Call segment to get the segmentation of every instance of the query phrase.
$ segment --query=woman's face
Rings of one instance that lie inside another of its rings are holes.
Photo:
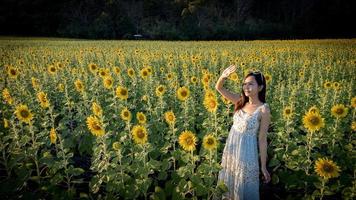
[[[249,76],[244,80],[243,85],[243,90],[246,96],[253,96],[258,95],[259,89],[261,87],[259,87],[257,82],[254,76]]]

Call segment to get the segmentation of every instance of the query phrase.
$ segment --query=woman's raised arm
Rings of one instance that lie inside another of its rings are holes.
[[[234,65],[232,65],[230,66],[224,70],[222,74],[219,78],[215,86],[216,90],[224,97],[233,103],[236,103],[240,96],[240,94],[236,94],[229,91],[227,89],[223,87],[224,82],[227,77],[236,70],[236,66]]]

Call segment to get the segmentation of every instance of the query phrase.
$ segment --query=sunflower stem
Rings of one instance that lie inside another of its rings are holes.
[[[174,124],[172,124],[172,126],[170,127],[172,127],[173,141],[173,152],[175,152],[175,145],[176,141],[175,137]],[[173,162],[174,172],[176,169],[176,164],[175,161],[176,163],[174,156],[173,158]]]
[[[308,146],[307,157],[308,165],[306,167],[306,174],[309,175],[309,170],[311,163],[310,157],[312,146],[312,138],[313,132],[308,132],[307,135],[307,148]]]
[[[320,192],[320,196],[321,194],[320,200],[322,200],[324,195],[325,183],[326,181],[323,177],[321,191]]]
[[[217,115],[215,111],[214,113],[214,121],[215,131],[215,135],[213,136],[217,137]]]
[[[38,148],[36,146],[36,139],[34,134],[33,125],[32,127],[32,122],[29,123],[29,128],[31,133],[32,143],[32,147],[34,151],[33,159],[35,163],[36,168],[36,172],[39,179],[38,180],[40,184],[40,174],[39,165],[37,157]]]

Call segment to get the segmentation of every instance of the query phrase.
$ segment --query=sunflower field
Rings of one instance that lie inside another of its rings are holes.
[[[185,42],[143,41],[101,41],[50,39],[16,39],[2,38],[0,45],[1,94],[0,157],[0,195],[8,199],[20,198],[63,199],[218,199],[227,189],[223,182],[217,182],[223,149],[231,126],[234,105],[216,91],[215,84],[224,69],[234,63],[238,68],[226,81],[224,86],[234,93],[240,93],[244,75],[251,70],[261,70],[267,81],[266,99],[271,108],[272,120],[268,133],[268,155],[267,166],[272,178],[272,182],[260,185],[261,199],[356,199],[355,115],[356,109],[355,77],[356,73],[356,40],[227,41],[199,41]]]

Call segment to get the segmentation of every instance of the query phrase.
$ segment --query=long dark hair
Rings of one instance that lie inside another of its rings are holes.
[[[254,76],[258,84],[258,86],[263,86],[262,90],[258,92],[258,97],[261,102],[265,103],[266,87],[266,81],[264,75],[260,72],[249,72],[245,77],[243,80],[243,82],[245,81],[247,77],[252,76]],[[241,95],[237,102],[235,104],[234,113],[240,109],[249,101],[249,97],[246,96],[243,90],[243,85],[241,88]]]

